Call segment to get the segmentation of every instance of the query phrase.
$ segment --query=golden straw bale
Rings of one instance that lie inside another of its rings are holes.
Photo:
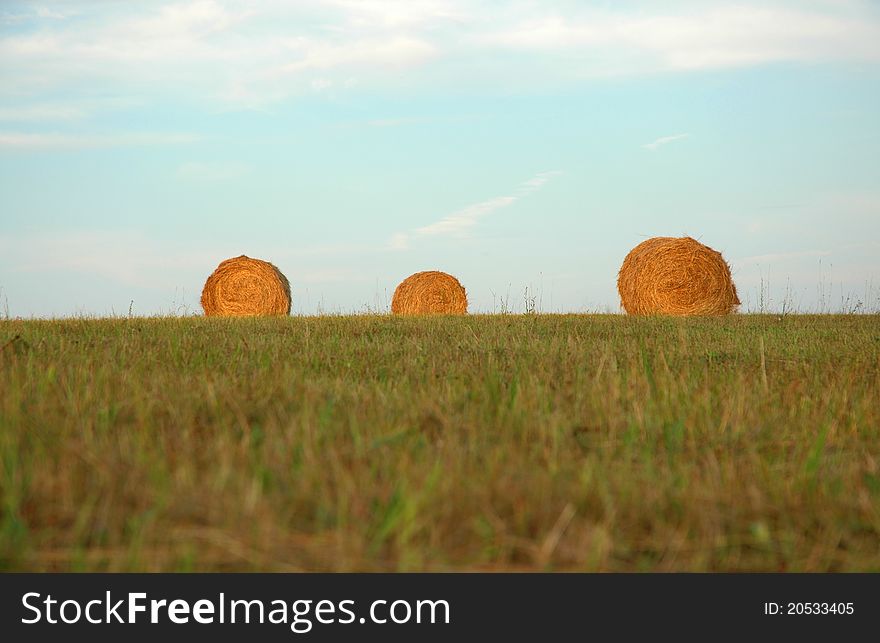
[[[468,304],[466,290],[456,278],[448,274],[437,271],[427,271],[413,274],[398,285],[393,296],[391,309],[393,314],[408,314],[412,315],[427,314],[466,314]]]
[[[721,315],[733,312],[740,304],[728,265],[720,253],[691,238],[655,237],[640,243],[625,258],[619,272],[618,288],[623,308],[630,314],[705,315]]]
[[[206,316],[248,316],[285,315],[289,314],[291,306],[290,284],[285,276],[271,263],[242,255],[222,262],[206,281],[201,297],[201,304]]]

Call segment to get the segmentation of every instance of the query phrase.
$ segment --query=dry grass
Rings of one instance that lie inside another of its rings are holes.
[[[880,319],[876,316],[732,316],[717,318],[597,316],[469,316],[20,321],[0,321],[0,545],[0,567],[7,570],[696,570],[880,571]]]
[[[242,255],[222,262],[206,281],[201,297],[201,304],[206,316],[249,316],[286,315],[290,313],[291,305],[290,285],[286,277],[271,263]]]
[[[718,252],[689,237],[678,238],[656,237],[642,242],[627,255],[620,269],[618,279],[618,290],[623,308],[630,314],[705,315],[722,315],[734,312],[740,304],[728,265]]]
[[[423,315],[428,314],[466,314],[468,303],[466,290],[456,278],[443,272],[435,271],[427,271],[413,274],[398,285],[393,296],[391,309],[393,314]]]

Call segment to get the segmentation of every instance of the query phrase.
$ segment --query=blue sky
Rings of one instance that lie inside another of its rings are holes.
[[[346,312],[387,307],[396,283],[417,270],[440,269],[457,275],[469,290],[472,311],[523,309],[526,287],[547,312],[618,311],[615,275],[627,251],[646,237],[692,235],[725,254],[746,309],[758,309],[763,282],[765,305],[778,309],[784,299],[805,311],[840,306],[842,297],[880,308],[880,4],[855,0],[780,2],[487,2],[362,0],[111,2],[104,0],[0,3],[0,315],[37,316],[140,314],[197,312],[201,284],[221,259],[242,254],[272,260],[291,279],[295,313]]]

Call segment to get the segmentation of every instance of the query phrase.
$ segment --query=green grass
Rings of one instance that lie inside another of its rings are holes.
[[[187,318],[0,322],[0,567],[7,570],[360,570],[702,570],[880,571],[880,322],[878,316],[796,316],[744,315],[720,319],[631,318],[623,316],[471,316],[459,318],[399,318],[366,316],[234,320]]]

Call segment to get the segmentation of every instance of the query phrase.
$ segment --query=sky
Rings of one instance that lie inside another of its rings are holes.
[[[0,6],[0,317],[198,314],[201,285],[221,260],[243,254],[274,262],[291,281],[294,314],[387,311],[395,285],[414,271],[438,269],[456,275],[468,289],[471,312],[523,311],[531,297],[542,312],[619,312],[616,274],[628,250],[650,236],[691,236],[724,253],[746,310],[880,310],[880,2],[827,0],[718,2],[377,0],[1,1]]]

